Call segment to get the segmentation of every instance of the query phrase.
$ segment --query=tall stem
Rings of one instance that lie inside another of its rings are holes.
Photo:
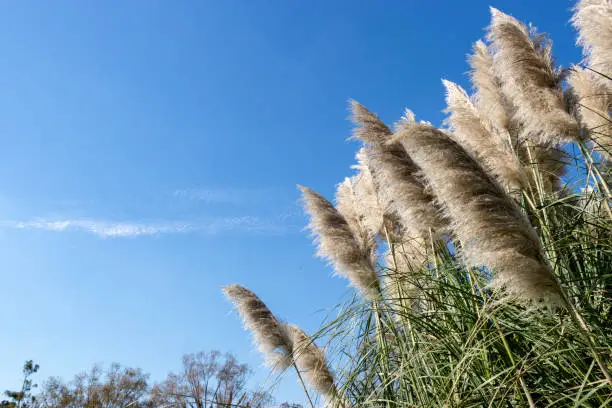
[[[593,355],[608,384],[612,386],[612,377],[609,372],[605,363],[599,354],[596,349],[596,345],[591,335],[590,330],[586,323],[578,311],[573,305],[564,290],[562,288],[561,294],[564,301],[570,312],[570,316],[572,320],[586,340]]]
[[[488,313],[486,309],[487,305],[486,300],[478,283],[471,269],[468,268],[470,278],[476,286],[483,299],[483,310],[491,319],[501,339],[507,354],[513,366],[517,366],[512,352],[504,334],[497,320],[492,313]],[[518,374],[519,382],[527,400],[530,408],[537,408],[534,402],[530,392],[524,379],[520,372]]]
[[[311,408],[315,408],[312,400],[308,392],[307,388],[298,368],[294,361],[292,364],[298,377],[300,384],[301,384],[305,394],[311,407]]]

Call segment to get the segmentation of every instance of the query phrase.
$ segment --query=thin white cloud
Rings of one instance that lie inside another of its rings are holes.
[[[174,192],[174,196],[178,198],[184,199],[201,201],[208,204],[251,204],[255,202],[264,202],[268,197],[273,197],[275,193],[272,189],[262,188],[245,189],[233,188],[215,188],[199,187],[195,188],[179,189]]]
[[[57,220],[39,219],[20,221],[13,220],[0,222],[0,227],[7,229],[32,230],[42,230],[58,232],[77,231],[87,232],[103,238],[132,237],[197,232],[211,235],[224,232],[237,231],[272,234],[281,234],[287,230],[283,225],[253,217],[233,217],[217,218],[196,222],[181,222],[169,221],[148,223],[144,222],[116,222],[104,220],[84,219],[69,219]]]

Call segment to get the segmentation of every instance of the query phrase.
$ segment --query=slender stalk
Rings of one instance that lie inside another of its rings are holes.
[[[596,345],[591,335],[591,331],[585,321],[570,300],[564,290],[562,290],[563,299],[570,312],[569,314],[576,326],[587,342],[590,349],[600,369],[609,385],[612,386],[612,376],[608,370],[606,365],[602,358],[596,349]]]
[[[311,408],[315,408],[304,381],[298,368],[294,361],[293,360],[292,366],[293,366],[298,377],[300,383],[311,407]]]
[[[478,289],[478,291],[481,295],[483,300],[483,305],[482,309],[489,317],[493,323],[501,339],[507,354],[512,364],[512,365],[516,367],[516,363],[512,352],[504,334],[496,318],[492,314],[487,312],[487,307],[486,298],[482,294],[482,290],[475,277],[472,271],[469,267],[468,272],[470,276],[471,281],[474,282]],[[525,381],[520,371],[517,374],[522,389],[529,404],[530,408],[536,408],[534,401]]]
[[[603,191],[606,195],[606,201],[612,198],[609,188],[605,179],[601,174],[593,159],[592,155],[591,155],[581,142],[579,147],[588,166],[590,171],[592,170],[593,174],[594,174],[593,178],[598,187],[600,191]],[[609,204],[606,202],[605,208],[607,213],[612,221],[612,211]]]

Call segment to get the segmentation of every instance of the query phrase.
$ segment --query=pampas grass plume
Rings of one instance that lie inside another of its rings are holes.
[[[307,384],[321,394],[325,399],[329,407],[337,407],[344,406],[340,400],[338,392],[334,383],[334,377],[329,368],[325,357],[321,349],[319,349],[310,337],[298,327],[294,325],[289,325],[288,328],[291,334],[294,345],[294,358],[297,365]]]
[[[608,162],[612,162],[612,117],[609,115],[612,108],[612,88],[609,90],[598,81],[599,75],[577,67],[574,67],[568,79],[571,86],[578,99],[578,111],[582,121],[590,138],[594,144],[594,149],[600,153]]]
[[[268,308],[262,300],[257,297],[253,292],[246,288],[236,284],[221,288],[228,299],[232,301],[242,318],[244,323],[245,329],[251,331],[255,342],[258,346],[259,350],[265,354],[268,365],[272,366],[276,369],[285,369],[292,364],[293,340],[291,335],[287,330],[285,324],[279,321]]]
[[[492,286],[505,289],[508,294],[517,298],[536,300],[544,298],[558,301],[560,290],[557,281],[549,265],[544,261],[542,248],[538,236],[515,202],[508,197],[498,183],[458,144],[441,131],[430,125],[414,123],[403,127],[394,140],[401,140],[410,156],[421,168],[429,184],[451,221],[451,228],[461,243],[464,257],[469,264],[491,267],[495,271]]]
[[[544,40],[542,36],[531,35],[527,27],[511,16],[503,13],[495,8],[491,8],[492,18],[487,37],[491,41],[494,52],[494,68],[502,83],[503,92],[516,108],[515,119],[523,125],[522,134],[540,144],[555,145],[580,140],[579,126],[572,116],[568,113],[564,102],[562,90],[559,85],[560,76],[553,66],[550,43]]]
[[[506,131],[510,126],[511,106],[503,94],[501,88],[501,82],[494,72],[493,63],[493,57],[488,47],[483,41],[479,40],[473,45],[473,53],[468,57],[468,61],[471,68],[470,75],[471,81],[476,91],[475,96],[475,104],[484,117],[488,118],[492,124],[498,131]]]
[[[612,48],[612,2],[609,0],[579,0],[574,9],[574,14],[571,21],[574,26],[578,31],[578,42],[583,48],[589,67],[595,71],[604,75],[598,75],[593,78],[604,86],[608,88],[608,92],[612,92]]]
[[[371,299],[377,298],[380,293],[380,288],[375,268],[375,241],[360,235],[356,235],[346,219],[328,200],[309,188],[298,186],[301,190],[306,210],[310,217],[309,226],[313,233],[318,247],[318,255],[331,263],[338,274],[348,279],[351,285],[357,289],[365,296]]]
[[[460,144],[481,161],[506,189],[510,191],[520,190],[522,188],[521,171],[517,159],[510,151],[505,149],[505,144],[498,143],[489,130],[492,126],[486,126],[486,118],[482,118],[464,89],[451,81],[443,80],[446,91],[447,112],[449,115],[446,121]]]
[[[441,230],[445,223],[439,216],[438,210],[433,203],[433,198],[426,190],[419,177],[420,170],[406,152],[403,146],[398,143],[389,143],[393,135],[392,131],[381,121],[379,117],[357,102],[352,100],[353,120],[357,126],[354,131],[354,136],[370,146],[366,151],[369,158],[369,162],[380,203],[384,213],[396,214],[404,229],[412,231],[419,231],[423,234],[428,234],[430,230]],[[402,120],[409,122],[412,117],[410,111]]]

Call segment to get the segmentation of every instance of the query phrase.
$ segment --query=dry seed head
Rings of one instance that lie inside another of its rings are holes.
[[[578,98],[578,111],[582,122],[585,127],[590,139],[593,141],[594,149],[600,153],[608,162],[612,162],[612,118],[609,113],[612,109],[612,90],[603,86],[598,80],[599,75],[574,66],[569,78],[569,82],[574,92]]]
[[[488,47],[484,42],[479,40],[473,45],[473,53],[468,57],[468,61],[471,68],[470,76],[473,86],[476,90],[475,99],[475,104],[480,112],[482,112],[482,116],[487,118],[498,131],[507,130],[510,126],[510,116],[512,116],[512,107],[503,94],[501,88],[501,82],[494,72],[493,65],[493,57],[490,52]]]
[[[383,228],[384,214],[379,201],[374,182],[369,161],[369,157],[365,148],[361,148],[356,154],[357,164],[355,167],[358,171],[356,175],[352,177],[354,197],[358,207],[361,211],[360,215],[363,219],[363,223],[367,230],[373,235],[380,232]]]
[[[551,56],[551,44],[542,37],[529,32],[528,28],[514,18],[491,7],[492,18],[487,37],[491,41],[494,52],[493,62],[495,71],[502,83],[503,92],[516,108],[514,121],[522,123],[522,134],[540,144],[555,145],[580,140],[579,126],[572,116],[567,112],[560,83],[560,73],[554,68]]]
[[[597,75],[593,78],[608,89],[608,92],[612,92],[612,53],[612,1],[608,0],[580,0],[576,5],[574,9],[574,14],[571,21],[574,26],[578,31],[578,43],[583,47],[583,51],[590,68],[604,75]]]
[[[374,267],[375,263],[375,240],[365,239],[363,235],[355,234],[347,219],[326,199],[311,189],[300,186],[306,210],[310,217],[309,227],[312,231],[318,248],[318,255],[331,263],[338,274],[348,279],[351,285],[361,291],[363,295],[371,299],[377,298],[380,293],[378,278]]]
[[[536,300],[545,298],[558,301],[559,286],[550,266],[546,263],[538,236],[518,206],[505,193],[500,185],[459,145],[435,127],[421,124],[413,124],[402,129],[395,139],[401,141],[410,155],[423,172],[433,192],[439,200],[451,221],[451,228],[461,243],[464,257],[469,264],[489,266],[495,273],[492,283],[493,287],[503,287],[509,295],[519,298]]]
[[[517,158],[493,137],[490,130],[492,126],[486,126],[487,119],[480,117],[479,113],[463,88],[453,82],[442,80],[446,90],[447,111],[449,115],[446,121],[459,143],[475,157],[481,161],[486,167],[508,191],[516,191],[522,189],[521,172]]]
[[[260,350],[266,357],[267,364],[277,369],[284,369],[292,365],[293,339],[286,329],[284,324],[278,320],[261,300],[251,290],[239,285],[235,284],[221,288],[228,299],[233,302],[243,320],[245,328],[251,332],[255,342]]]
[[[289,325],[288,327],[292,335],[294,346],[294,358],[297,365],[307,384],[321,394],[325,399],[328,406],[340,406],[334,403],[339,401],[339,394],[334,383],[334,377],[329,368],[323,352],[314,343],[310,337],[295,325]]]
[[[404,228],[428,233],[430,229],[439,230],[443,228],[444,223],[439,216],[438,209],[434,206],[432,197],[426,190],[419,177],[420,170],[410,158],[400,143],[388,143],[394,133],[374,114],[353,100],[353,117],[357,126],[354,136],[371,146],[364,149],[364,154],[369,158],[368,162],[380,205],[384,214],[395,214]],[[404,122],[409,123],[415,116],[409,110],[398,126]]]
[[[352,138],[360,140],[366,143],[374,145],[386,142],[392,132],[380,119],[377,115],[370,111],[358,102],[354,100],[350,100],[351,118],[352,122],[357,125],[354,129]]]

